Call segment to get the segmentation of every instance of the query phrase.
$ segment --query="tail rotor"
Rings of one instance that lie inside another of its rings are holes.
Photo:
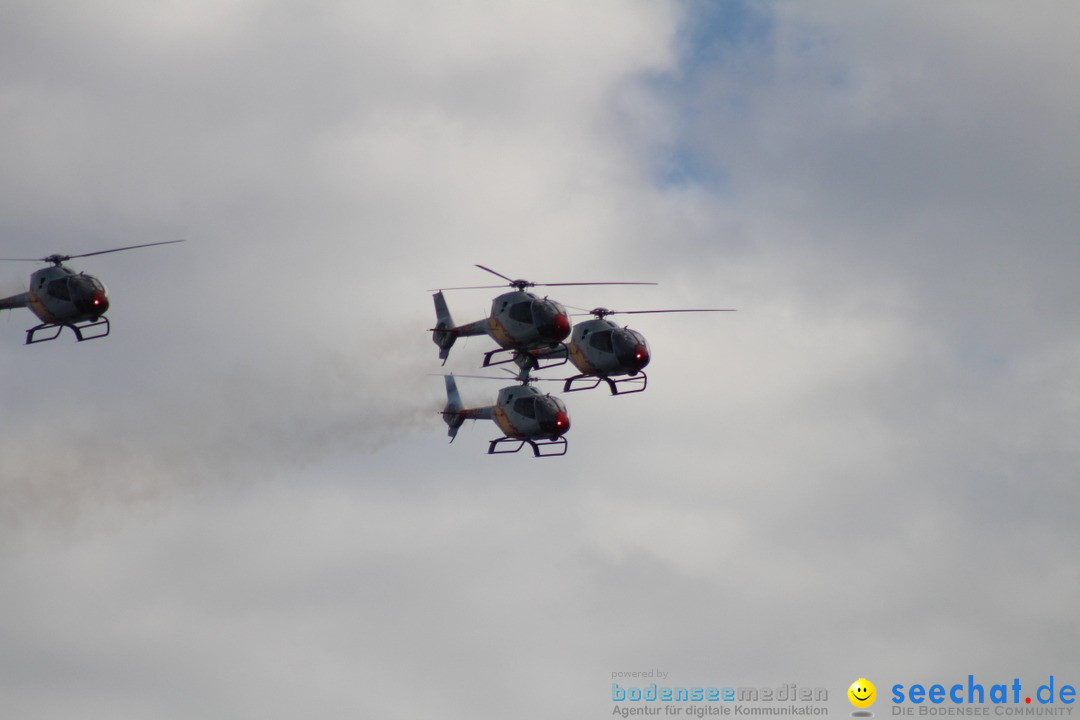
[[[452,444],[458,430],[462,425],[466,418],[463,405],[453,375],[444,376],[447,398],[447,402],[442,412],[443,421],[448,425],[448,435]]]
[[[433,332],[433,340],[440,350],[439,357],[444,365],[457,338],[457,334],[449,330],[455,327],[442,291],[440,290],[433,295],[436,312],[437,322]]]

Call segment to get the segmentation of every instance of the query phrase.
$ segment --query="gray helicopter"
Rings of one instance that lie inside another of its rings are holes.
[[[434,343],[439,347],[439,356],[444,365],[451,349],[458,337],[489,335],[500,347],[484,354],[483,368],[512,362],[516,353],[534,351],[566,350],[562,342],[571,333],[571,322],[565,306],[546,297],[541,298],[525,289],[540,286],[621,285],[652,285],[656,283],[613,282],[534,283],[526,280],[515,280],[482,265],[475,266],[505,280],[515,290],[500,295],[494,299],[489,317],[463,325],[455,325],[441,289],[434,294],[437,325],[432,330]],[[567,362],[565,352],[559,360],[553,352],[554,361],[542,367],[550,367]],[[475,286],[447,289],[496,289],[506,285]]]
[[[563,393],[594,389],[602,381],[607,383],[613,395],[641,392],[647,388],[647,376],[644,370],[651,360],[649,344],[641,333],[628,327],[621,327],[606,317],[615,314],[636,314],[710,312],[734,312],[734,309],[694,309],[615,311],[600,307],[588,312],[594,319],[575,324],[571,340],[562,347],[547,350],[541,349],[516,354],[514,359],[524,376],[534,369],[554,366],[559,358],[568,358],[581,373],[565,379]]]
[[[568,444],[564,436],[570,427],[570,419],[565,404],[557,397],[543,393],[526,380],[520,384],[502,388],[494,405],[475,408],[464,408],[453,375],[445,375],[447,402],[441,414],[449,429],[448,434],[452,443],[465,420],[492,420],[505,436],[490,441],[487,454],[508,454],[517,452],[527,445],[531,448],[535,457],[552,457],[566,455]]]
[[[0,299],[0,310],[27,307],[43,322],[27,331],[26,345],[56,339],[65,327],[70,328],[79,342],[108,336],[111,324],[105,314],[109,307],[109,300],[105,286],[99,279],[85,273],[75,271],[63,265],[67,260],[145,247],[183,242],[183,239],[122,247],[76,255],[55,254],[39,259],[15,258],[0,258],[5,261],[48,262],[52,266],[36,270],[31,276],[28,292]],[[35,336],[42,332],[42,337]]]

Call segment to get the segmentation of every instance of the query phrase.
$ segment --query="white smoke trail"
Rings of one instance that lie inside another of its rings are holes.
[[[145,501],[171,491],[196,491],[207,484],[243,483],[287,475],[334,455],[362,455],[379,451],[395,440],[438,428],[441,384],[427,382],[434,351],[404,332],[378,339],[363,355],[338,351],[314,353],[298,363],[272,363],[239,365],[207,373],[195,387],[147,388],[144,393],[127,391],[125,400],[97,407],[43,405],[28,412],[16,422],[7,417],[0,441],[0,527],[16,527],[37,517],[70,522],[99,505],[118,506]]]

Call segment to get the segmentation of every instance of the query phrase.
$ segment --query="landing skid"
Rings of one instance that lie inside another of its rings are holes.
[[[568,359],[567,347],[562,342],[554,347],[531,351],[526,351],[501,348],[484,353],[483,367],[491,367],[514,362],[523,370],[541,370],[559,366],[565,364]],[[541,357],[536,357],[539,352],[546,353]],[[551,361],[542,364],[546,360]]]
[[[565,455],[567,451],[568,445],[566,438],[561,436],[553,440],[541,440],[523,439],[507,437],[499,438],[490,442],[488,454],[508,454],[517,453],[527,444],[531,447],[535,457],[555,457]],[[514,444],[513,449],[499,449],[499,446],[505,444]]]
[[[566,393],[593,389],[603,381],[607,383],[613,395],[638,393],[645,391],[647,384],[647,377],[644,372],[640,372],[636,375],[627,377],[617,380],[608,377],[593,375],[578,375],[566,379],[563,392]],[[575,382],[579,385],[574,387]]]
[[[33,344],[50,341],[56,339],[64,328],[70,328],[79,342],[86,340],[95,339],[107,336],[110,331],[110,324],[108,318],[103,317],[96,321],[89,321],[82,324],[60,323],[44,323],[27,330],[27,336],[25,344]],[[85,331],[94,328],[102,328],[102,330],[95,330],[89,335],[84,334]],[[44,337],[36,338],[37,333],[48,333],[49,331],[53,332]]]

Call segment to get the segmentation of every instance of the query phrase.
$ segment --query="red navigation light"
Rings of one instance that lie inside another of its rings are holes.
[[[109,305],[106,295],[103,291],[95,289],[92,293],[91,304],[94,310],[99,314],[103,314],[108,309]]]
[[[649,362],[650,358],[648,350],[644,344],[638,344],[635,348],[634,360],[635,360],[634,364],[640,369],[646,366]]]
[[[569,318],[566,314],[561,313],[555,316],[555,324],[560,338],[566,337],[570,332],[571,324]]]
[[[558,433],[564,433],[570,428],[570,421],[567,413],[561,411],[556,413],[555,425]]]

